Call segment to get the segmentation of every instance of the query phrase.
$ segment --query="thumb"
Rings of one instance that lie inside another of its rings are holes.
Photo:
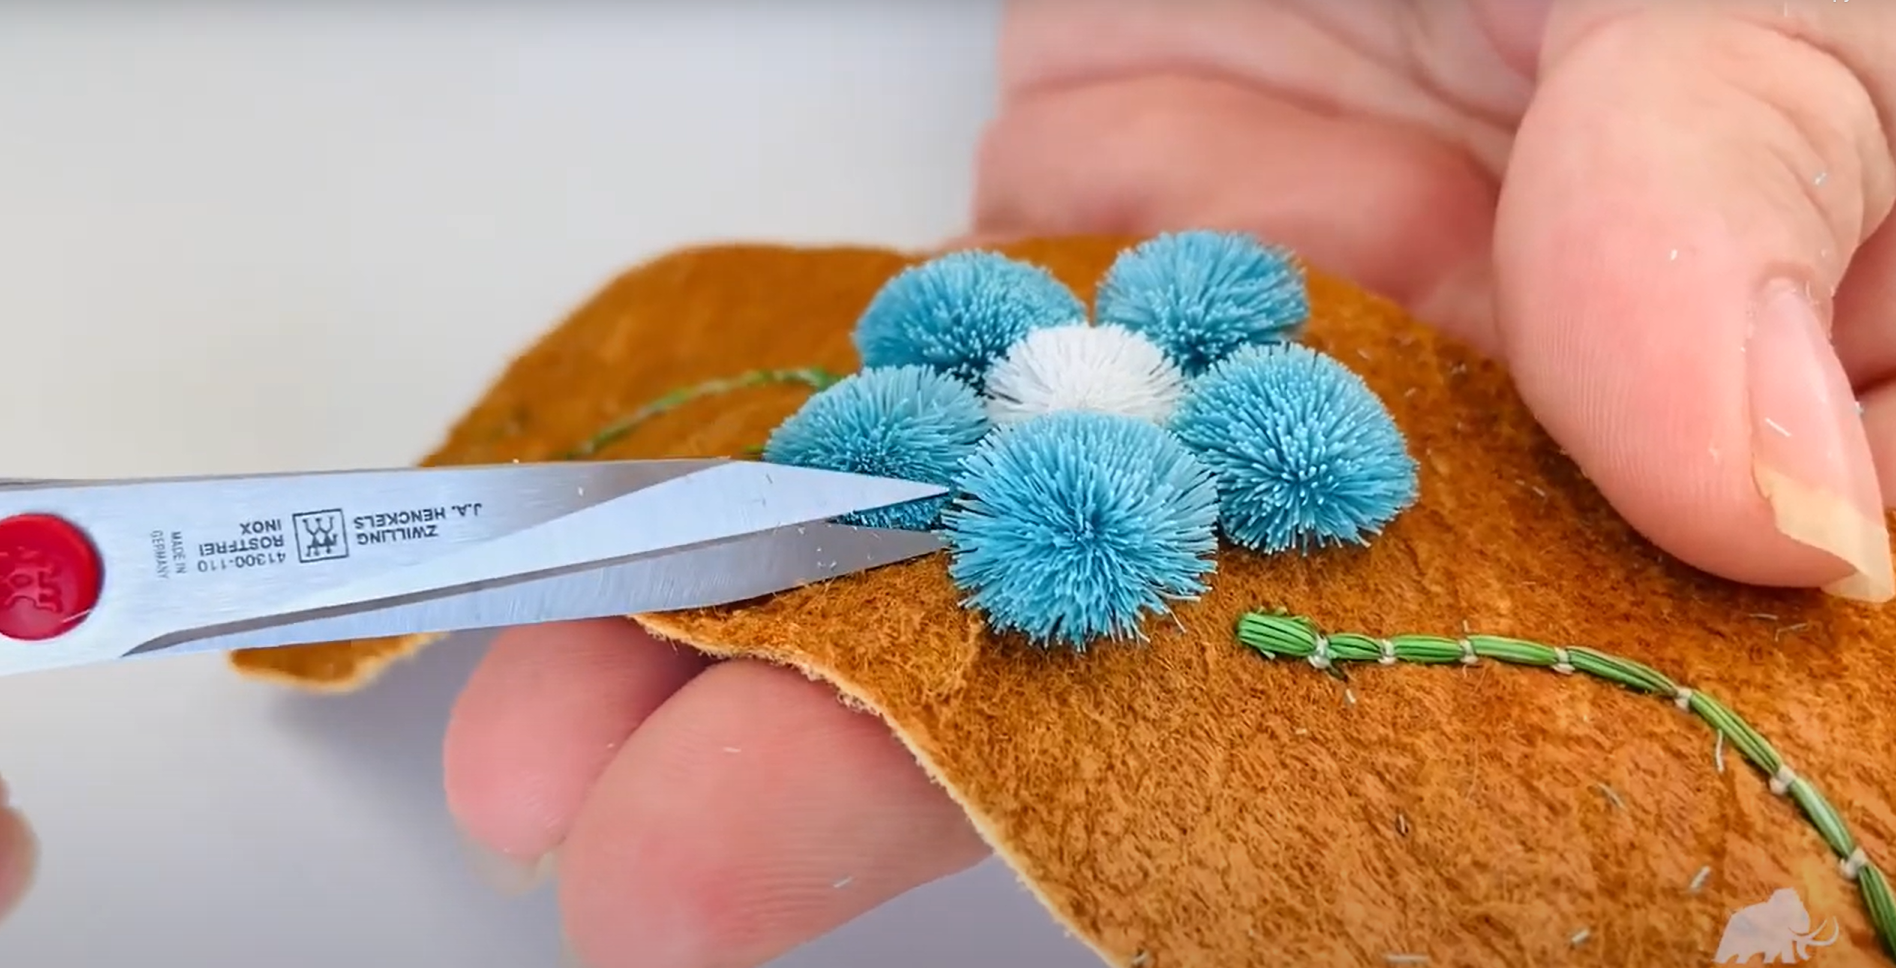
[[[1808,587],[1875,602],[1896,596],[1882,497],[1855,393],[1832,343],[1832,301],[1852,256],[1887,214],[1896,177],[1871,93],[1839,58],[1746,4],[1564,4],[1550,19],[1539,88],[1521,127],[1498,211],[1495,246],[1500,337],[1520,391],[1545,426],[1629,522],[1665,550],[1704,570],[1747,583]],[[1837,325],[1882,325],[1882,321],[1838,320]]]

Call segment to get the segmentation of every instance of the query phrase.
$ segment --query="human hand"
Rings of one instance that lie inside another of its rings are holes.
[[[1462,0],[1443,3],[1204,0],[1185,8],[1155,0],[1040,0],[1013,4],[1002,51],[1005,108],[980,157],[976,231],[983,236],[1205,227],[1253,230],[1386,295],[1508,365],[1528,406],[1626,519],[1658,545],[1694,566],[1744,583],[1832,589],[1881,602],[1894,594],[1883,504],[1896,496],[1896,234],[1883,228],[1896,187],[1889,126],[1896,114],[1896,7],[1815,0]]]
[[[35,866],[37,851],[36,843],[23,817],[9,806],[9,794],[4,781],[0,781],[0,919],[10,914],[20,901],[27,888]]]
[[[1896,103],[1896,9],[1872,4],[1541,0],[1335,4],[1315,0],[1074,0],[1014,4],[1003,37],[1004,104],[979,160],[976,238],[1209,227],[1250,229],[1387,294],[1508,363],[1536,414],[1635,527],[1688,562],[1736,579],[1888,597],[1891,579],[1876,467],[1896,486],[1896,322],[1877,317],[1896,290],[1896,242],[1880,231],[1896,182],[1882,121]],[[756,966],[908,889],[976,862],[985,852],[959,811],[880,725],[797,673],[743,660],[716,664],[613,620],[506,632],[464,693],[446,739],[449,801],[468,835],[525,871],[556,850],[564,924],[581,961],[593,968]],[[1792,279],[1789,301],[1764,302],[1768,279]],[[1815,307],[1814,321],[1800,325],[1786,307]]]

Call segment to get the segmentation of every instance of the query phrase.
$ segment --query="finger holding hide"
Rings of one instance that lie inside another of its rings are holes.
[[[1302,258],[1395,298],[1486,347],[1488,334],[1487,272],[1496,172],[1505,164],[1508,120],[1525,100],[1526,82],[1482,44],[1442,44],[1442,38],[1471,36],[1462,4],[1334,4],[1223,2],[1195,5],[1188,16],[1162,0],[1028,0],[1009,4],[1000,41],[1001,104],[977,155],[971,237],[987,240],[1100,232],[1144,235],[1192,228],[1242,229],[1297,251]],[[1418,61],[1440,66],[1419,77]]]
[[[1761,21],[1743,4],[1569,3],[1555,8],[1539,91],[1521,126],[1498,214],[1496,258],[1500,334],[1511,371],[1534,414],[1627,519],[1655,543],[1701,569],[1752,584],[1825,588],[1841,596],[1881,602],[1896,594],[1877,475],[1850,383],[1831,336],[1838,325],[1831,300],[1853,255],[1888,214],[1896,178],[1872,93],[1856,70],[1811,39]]]
[[[631,621],[610,619],[526,627],[503,631],[467,685],[454,710],[446,736],[444,756],[449,806],[482,862],[483,874],[504,890],[525,890],[546,872],[547,858],[560,845],[590,788],[629,735],[675,691],[703,668],[707,660],[691,649],[655,641]]]
[[[846,708],[831,689],[786,668],[736,659],[713,667],[679,691],[636,732],[601,778],[578,818],[561,855],[559,880],[565,923],[577,960],[591,968],[730,968],[758,966],[851,920],[903,892],[974,864],[987,852],[960,810],[877,718]]]
[[[8,793],[4,782],[0,780],[0,919],[13,911],[26,892],[37,864],[37,844],[23,816],[17,811],[8,807]]]

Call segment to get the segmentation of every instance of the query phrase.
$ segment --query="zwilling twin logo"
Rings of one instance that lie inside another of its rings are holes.
[[[340,508],[294,514],[292,518],[298,561],[306,564],[349,557],[348,542],[344,527],[344,516]]]
[[[1810,915],[1797,892],[1789,887],[1776,891],[1768,900],[1736,910],[1728,920],[1715,955],[1715,964],[1748,964],[1755,958],[1761,958],[1760,964],[1788,964],[1801,963],[1812,957],[1810,949],[1831,945],[1838,939],[1840,928],[1833,919],[1827,919],[1816,931],[1810,930]],[[1829,936],[1818,939],[1824,925],[1829,925]]]

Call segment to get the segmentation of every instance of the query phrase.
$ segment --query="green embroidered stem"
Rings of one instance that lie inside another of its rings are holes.
[[[1771,791],[1794,801],[1838,858],[1841,874],[1857,883],[1878,936],[1891,957],[1896,957],[1896,904],[1887,875],[1869,859],[1835,809],[1817,788],[1792,770],[1778,751],[1744,720],[1712,696],[1678,684],[1665,675],[1641,663],[1581,647],[1552,647],[1519,639],[1471,634],[1456,639],[1424,635],[1397,635],[1384,640],[1357,633],[1325,634],[1307,617],[1251,611],[1240,618],[1236,632],[1239,642],[1270,658],[1303,659],[1322,671],[1341,676],[1335,664],[1359,662],[1437,664],[1472,664],[1483,659],[1548,669],[1564,674],[1578,672],[1607,680],[1637,692],[1670,698],[1676,706],[1701,718],[1769,778]]]
[[[564,460],[577,460],[589,458],[622,439],[643,423],[697,399],[764,385],[800,384],[820,393],[843,378],[820,368],[802,368],[753,370],[734,377],[710,380],[670,392],[609,424],[585,442],[560,456]]]

